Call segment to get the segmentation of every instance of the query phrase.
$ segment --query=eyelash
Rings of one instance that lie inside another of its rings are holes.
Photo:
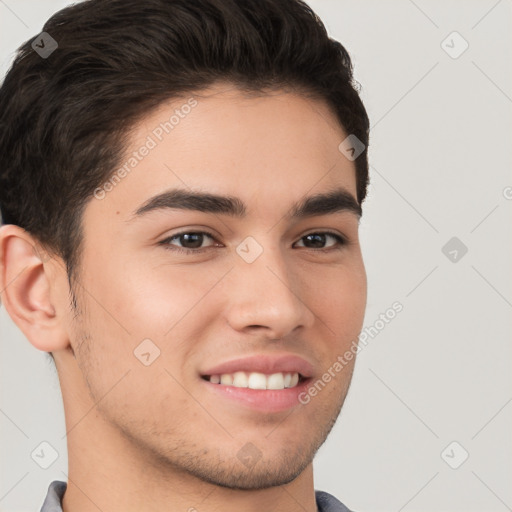
[[[215,247],[213,246],[195,249],[189,249],[171,245],[169,242],[185,234],[199,234],[206,235],[215,241],[215,237],[211,233],[204,231],[183,231],[165,239],[159,242],[159,245],[162,245],[164,249],[186,254],[195,254],[202,253]],[[310,248],[304,248],[318,252],[322,252],[326,253],[335,250],[339,250],[348,244],[348,240],[339,234],[329,231],[321,231],[315,232],[308,233],[299,239],[300,240],[310,235],[318,234],[329,235],[336,239],[339,245],[329,248],[322,248],[318,249]]]

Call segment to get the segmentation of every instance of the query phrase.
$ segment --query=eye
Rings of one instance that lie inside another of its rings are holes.
[[[214,236],[207,232],[187,231],[178,233],[159,242],[165,249],[188,254],[195,254],[203,252],[212,247],[222,245],[220,244],[213,244],[206,246],[202,246],[206,238],[215,241]],[[305,246],[306,249],[316,249],[320,251],[328,251],[340,249],[348,243],[344,237],[336,233],[325,231],[323,232],[315,232],[302,236],[299,242],[305,240],[313,246]],[[325,247],[326,241],[329,238],[334,239],[335,243]],[[173,241],[177,241],[182,245],[176,245]]]
[[[322,232],[314,232],[303,236],[299,241],[306,240],[313,245],[305,248],[309,248],[323,250],[327,250],[338,249],[347,244],[347,240],[339,234],[326,231]],[[335,243],[327,247],[324,247],[327,238],[335,239]]]
[[[211,246],[201,247],[206,237],[212,240],[215,240],[211,234],[206,232],[186,232],[181,232],[161,241],[160,244],[164,246],[164,248],[186,253],[196,253],[201,252]],[[177,240],[183,245],[177,246],[171,242]]]

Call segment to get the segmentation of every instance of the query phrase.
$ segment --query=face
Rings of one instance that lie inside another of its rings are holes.
[[[356,195],[355,166],[337,148],[346,135],[326,104],[279,90],[256,98],[225,84],[161,105],[134,128],[125,160],[128,165],[89,202],[83,216],[84,240],[77,297],[80,314],[70,321],[70,340],[80,372],[99,414],[140,453],[166,468],[174,468],[221,486],[250,489],[285,484],[299,475],[309,464],[335,422],[348,391],[354,359],[337,372],[331,367],[348,350],[361,330],[366,300],[366,279],[358,237],[359,218],[353,206]],[[331,377],[313,397],[307,392],[331,368]],[[307,199],[325,193],[331,196],[315,203]],[[197,201],[184,194],[208,194]]]

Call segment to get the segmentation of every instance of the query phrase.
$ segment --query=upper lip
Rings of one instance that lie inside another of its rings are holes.
[[[204,376],[231,374],[237,371],[256,372],[267,374],[271,374],[283,372],[293,373],[297,372],[303,377],[308,378],[312,376],[314,370],[313,365],[303,358],[293,354],[272,355],[266,354],[260,354],[247,357],[233,359],[214,366],[201,373]]]

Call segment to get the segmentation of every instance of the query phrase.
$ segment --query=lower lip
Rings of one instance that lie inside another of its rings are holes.
[[[213,384],[206,380],[201,379],[209,391],[224,398],[232,400],[241,405],[254,410],[267,413],[284,411],[300,404],[299,397],[301,393],[305,392],[311,379],[306,379],[293,388],[287,388],[280,390],[266,390],[245,388],[241,388],[219,384]]]

